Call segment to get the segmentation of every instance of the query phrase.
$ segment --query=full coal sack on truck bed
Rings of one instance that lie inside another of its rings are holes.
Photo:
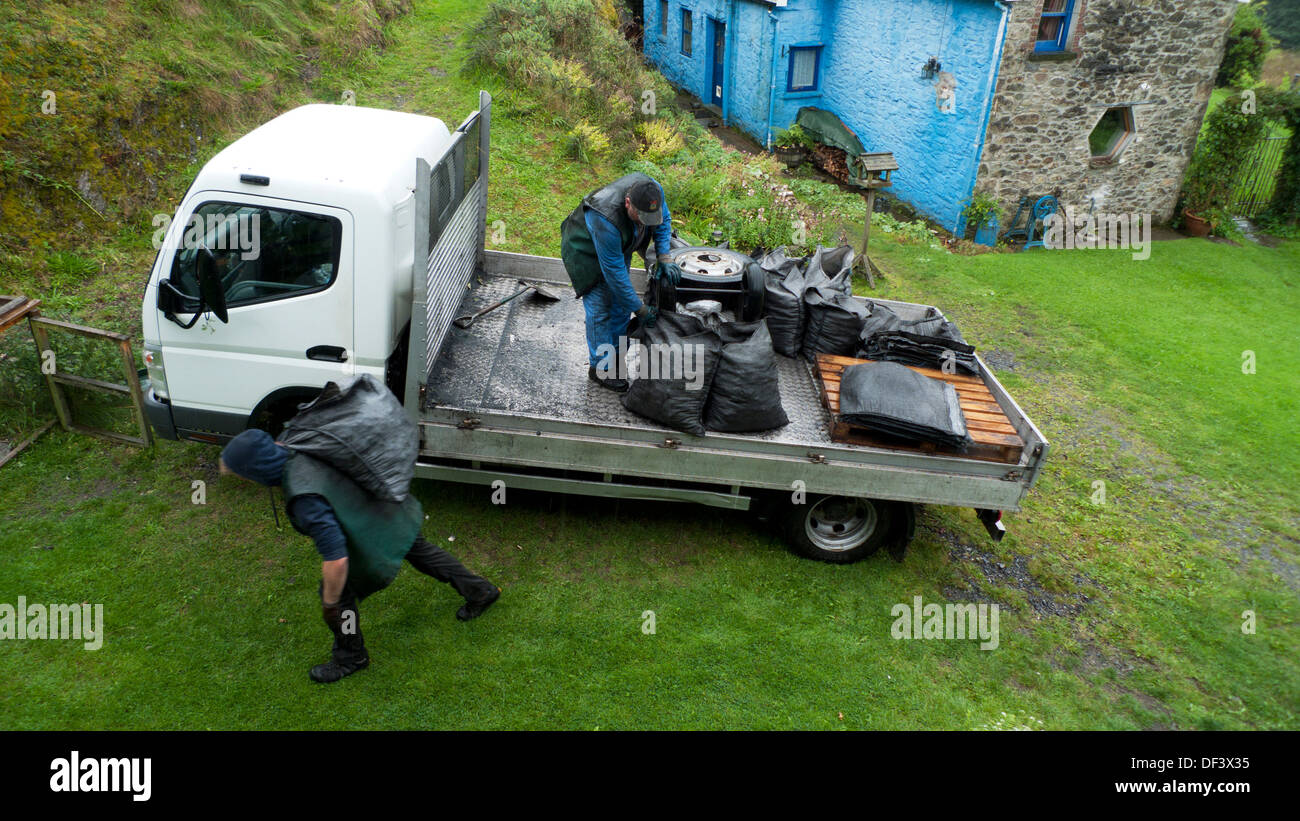
[[[631,336],[642,344],[631,384],[622,398],[623,405],[629,410],[675,429],[701,436],[706,432],[703,421],[704,409],[721,354],[723,343],[718,333],[708,329],[700,319],[690,315],[663,312],[653,328],[639,327]]]
[[[845,245],[831,249],[818,245],[815,251],[808,259],[805,275],[807,282],[807,288],[819,288],[848,295],[852,294],[851,274],[855,253],[851,246]]]
[[[868,310],[862,303],[852,297],[823,286],[810,288],[805,291],[804,299],[808,312],[801,353],[810,362],[815,360],[817,352],[851,357],[857,346],[863,323],[868,318]]]
[[[724,344],[716,375],[712,383],[705,414],[705,426],[710,430],[728,432],[747,432],[768,430],[786,425],[790,422],[781,405],[777,365],[768,327],[761,320],[747,323],[726,323],[720,326],[719,333]]]
[[[766,322],[775,352],[792,358],[798,355],[804,331],[805,313],[803,294],[806,281],[802,271],[803,258],[788,258],[784,248],[779,248],[761,257],[757,264],[763,269],[765,278],[765,306]]]
[[[853,249],[846,245],[831,249],[819,245],[813,254],[803,259],[793,259],[787,256],[784,248],[779,248],[760,258],[759,265],[765,271],[766,303],[765,312],[774,350],[782,355],[794,358],[805,352],[805,335],[810,316],[809,292],[815,288],[822,300],[834,300],[837,295],[851,296],[851,272],[854,255]],[[818,329],[823,325],[818,317]],[[847,353],[853,353],[851,344]]]
[[[806,277],[807,283],[804,294],[806,321],[800,352],[809,362],[814,361],[817,353],[851,356],[856,348],[859,334],[868,313],[862,303],[851,296],[851,271],[855,253],[849,245],[828,250],[820,245],[809,261]]]

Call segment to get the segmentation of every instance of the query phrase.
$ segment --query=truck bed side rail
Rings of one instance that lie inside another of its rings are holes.
[[[411,339],[408,356],[406,395],[408,410],[417,420],[430,370],[438,356],[451,323],[460,306],[472,274],[481,267],[486,227],[490,114],[491,96],[481,91],[479,109],[469,115],[453,134],[453,142],[434,167],[418,157],[416,170],[413,297]]]

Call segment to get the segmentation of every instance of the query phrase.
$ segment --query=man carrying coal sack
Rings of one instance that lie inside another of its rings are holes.
[[[465,600],[456,617],[464,622],[480,615],[500,597],[500,588],[466,569],[455,557],[425,540],[419,531],[424,517],[419,503],[409,494],[401,504],[381,500],[339,471],[305,453],[295,453],[263,431],[250,428],[232,439],[221,453],[221,470],[267,486],[283,485],[288,516],[295,529],[312,538],[322,560],[321,600],[323,617],[334,638],[331,661],[310,668],[311,680],[329,684],[370,665],[362,634],[357,606],[362,598],[390,584],[404,559],[421,572],[451,585]]]
[[[652,327],[657,316],[656,309],[643,303],[630,281],[630,265],[634,251],[645,257],[652,235],[659,261],[653,274],[675,285],[681,280],[681,267],[666,261],[670,250],[671,216],[660,185],[644,173],[631,173],[587,195],[561,225],[562,259],[578,297],[583,298],[589,356],[588,377],[602,386],[620,392],[628,389],[628,383],[617,370],[610,374],[611,352],[619,350],[619,341],[626,331],[633,312],[646,327]]]

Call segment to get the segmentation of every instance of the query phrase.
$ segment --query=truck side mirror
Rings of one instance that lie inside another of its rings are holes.
[[[201,302],[224,323],[228,324],[228,316],[221,277],[217,274],[215,258],[211,250],[205,247],[200,247],[196,256],[197,276]]]
[[[184,306],[184,294],[171,282],[170,278],[162,277],[158,283],[157,308],[165,313],[170,315],[180,312]]]

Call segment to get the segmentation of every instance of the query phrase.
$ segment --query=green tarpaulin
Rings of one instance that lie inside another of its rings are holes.
[[[832,112],[813,107],[804,107],[799,110],[795,122],[809,133],[814,139],[823,144],[842,149],[851,157],[865,153],[865,149],[855,134]]]

